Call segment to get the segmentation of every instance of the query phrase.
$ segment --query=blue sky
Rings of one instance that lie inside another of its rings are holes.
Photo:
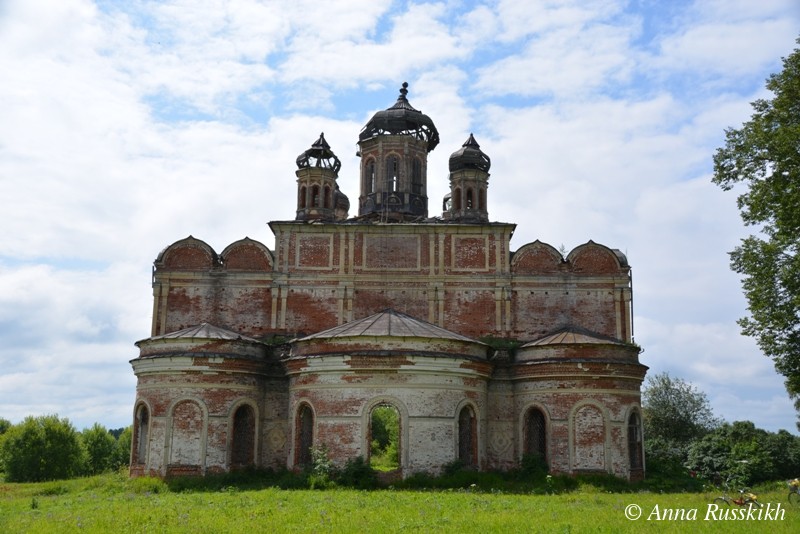
[[[151,266],[160,249],[191,234],[220,251],[245,235],[273,247],[267,221],[294,219],[294,161],[322,132],[343,163],[339,185],[351,199],[357,196],[357,134],[372,114],[393,104],[402,81],[408,81],[410,102],[434,119],[442,139],[429,161],[429,195],[432,216],[447,191],[447,158],[472,133],[493,161],[488,201],[492,220],[517,223],[513,249],[537,239],[569,250],[591,239],[626,252],[633,268],[635,339],[645,350],[641,359],[652,370],[689,380],[708,395],[716,414],[728,420],[752,420],[761,428],[795,430],[795,413],[772,363],[739,330],[735,320],[747,313],[738,278],[729,271],[727,254],[748,231],[739,221],[734,192],[723,192],[710,183],[713,151],[722,144],[725,127],[737,127],[751,115],[750,101],[765,96],[764,80],[796,46],[800,7],[796,0],[615,1],[609,0],[428,2],[251,0],[173,1],[6,0],[0,3],[0,190],[4,231],[0,235],[0,416],[17,422],[27,415],[58,413],[82,429],[97,421],[111,428],[130,425],[136,383],[128,361],[138,355],[134,342],[149,335],[152,309]]]

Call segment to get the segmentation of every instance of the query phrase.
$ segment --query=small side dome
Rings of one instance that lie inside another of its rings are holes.
[[[297,157],[296,162],[298,168],[317,167],[331,169],[337,175],[341,167],[341,162],[331,149],[329,145],[324,138],[324,133],[321,133],[319,139],[312,144],[311,148],[305,151]]]
[[[490,158],[484,152],[480,150],[480,146],[476,141],[472,133],[471,133],[468,139],[462,146],[462,148],[452,153],[449,159],[449,169],[451,173],[462,169],[477,169],[485,172],[489,171],[491,164]]]
[[[388,109],[377,112],[364,127],[359,136],[359,142],[381,135],[408,135],[426,141],[428,152],[432,151],[439,143],[439,134],[431,118],[411,106],[406,96],[408,92],[408,83],[404,82],[396,103]]]
[[[334,206],[336,210],[343,210],[345,213],[349,211],[350,206],[350,202],[348,197],[342,192],[340,190],[337,185],[334,195]]]

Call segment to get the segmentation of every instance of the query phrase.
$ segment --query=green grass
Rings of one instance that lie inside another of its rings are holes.
[[[556,495],[511,494],[477,486],[445,491],[378,490],[373,491],[337,490],[322,491],[277,489],[249,483],[233,485],[184,486],[180,491],[157,479],[129,479],[123,474],[110,474],[88,478],[36,484],[0,484],[0,532],[189,532],[193,533],[260,532],[567,532],[686,532],[800,532],[800,508],[788,508],[784,482],[758,488],[760,502],[780,503],[786,511],[783,521],[704,521],[703,516],[715,493],[612,493],[586,482],[580,482],[574,490]],[[698,509],[696,520],[663,522],[645,520],[657,505],[661,509]],[[625,508],[632,503],[642,508],[644,517],[634,522],[625,518]]]

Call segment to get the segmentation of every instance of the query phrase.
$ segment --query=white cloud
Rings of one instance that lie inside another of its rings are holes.
[[[150,334],[150,265],[161,248],[192,233],[219,251],[244,235],[274,246],[266,221],[294,219],[295,159],[322,132],[343,163],[339,184],[356,213],[358,190],[357,134],[372,112],[392,104],[401,81],[411,81],[410,102],[435,120],[442,141],[429,160],[429,212],[438,216],[447,186],[447,160],[472,131],[492,161],[488,209],[493,220],[518,223],[512,249],[537,239],[570,249],[591,239],[626,252],[633,266],[637,341],[645,347],[644,364],[693,381],[708,393],[721,416],[750,419],[767,428],[794,428],[794,412],[770,361],[759,354],[752,340],[739,336],[735,320],[746,312],[737,277],[728,270],[728,253],[743,233],[733,197],[710,184],[711,156],[723,139],[723,130],[749,118],[751,100],[764,94],[763,81],[793,47],[800,16],[793,1],[701,2],[683,9],[664,8],[658,25],[628,3],[612,1],[523,2],[434,3],[273,1],[145,2],[94,5],[90,0],[38,1],[11,0],[0,5],[0,72],[9,73],[0,84],[0,185],[5,230],[0,241],[0,416],[17,420],[29,414],[56,412],[83,425],[128,425],[135,383],[128,361],[137,354],[133,342]]]

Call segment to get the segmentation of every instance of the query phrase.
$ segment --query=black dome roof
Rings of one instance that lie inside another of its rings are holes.
[[[449,168],[451,172],[463,169],[476,169],[488,172],[491,165],[490,159],[484,152],[480,150],[480,146],[476,141],[472,133],[462,146],[462,148],[452,153],[449,159]]]
[[[298,168],[315,167],[327,168],[331,169],[337,174],[341,167],[341,163],[339,159],[333,152],[324,137],[324,133],[321,133],[319,139],[312,144],[311,148],[305,151],[297,157],[296,162]]]
[[[362,130],[359,136],[359,141],[367,140],[379,135],[409,135],[427,142],[427,149],[429,153],[439,144],[439,134],[432,120],[426,115],[412,107],[406,98],[408,83],[404,82],[397,100],[395,104],[387,109],[376,113]]]

